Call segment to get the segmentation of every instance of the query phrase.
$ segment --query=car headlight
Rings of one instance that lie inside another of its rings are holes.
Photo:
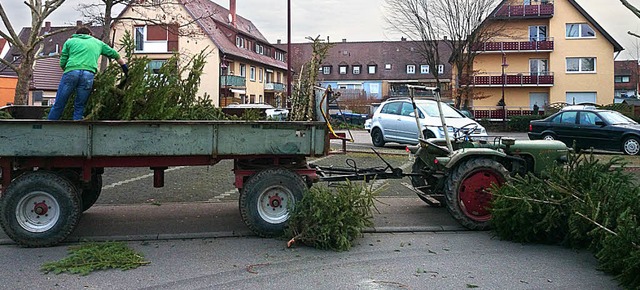
[[[454,128],[453,127],[449,127],[448,125],[447,130],[447,131],[452,133],[454,132]],[[443,127],[438,127],[438,130],[443,133],[444,131]]]

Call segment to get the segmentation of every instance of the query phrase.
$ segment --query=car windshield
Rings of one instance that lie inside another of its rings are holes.
[[[428,102],[426,103],[417,103],[417,106],[421,108],[429,117],[439,117],[438,109],[437,104],[436,102]],[[443,103],[442,102],[442,107],[443,115],[447,118],[464,118],[465,116],[458,112],[448,105]]]
[[[610,111],[606,111],[604,112],[600,112],[601,117],[611,124],[636,124],[638,123],[618,112]]]

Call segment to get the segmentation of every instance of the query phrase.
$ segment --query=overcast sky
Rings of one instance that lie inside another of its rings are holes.
[[[310,36],[315,37],[319,35],[323,38],[329,36],[331,41],[339,41],[343,39],[351,41],[399,40],[400,36],[388,30],[383,16],[384,12],[382,7],[385,0],[291,0],[292,26],[292,42],[305,42],[305,37]],[[626,49],[618,59],[635,58],[640,46],[640,41],[626,33],[630,30],[640,34],[640,21],[617,0],[577,0],[580,5],[618,41]],[[279,39],[286,43],[287,35],[287,0],[236,0],[238,14],[252,21],[269,41],[274,43]],[[78,3],[97,3],[97,0],[67,0],[63,6],[48,19],[54,26],[73,25],[81,17],[77,9]],[[30,17],[27,9],[22,0],[2,0],[2,4],[10,18],[12,24],[16,29],[30,25]],[[228,9],[229,0],[212,0]],[[629,0],[630,3],[640,8],[640,0]],[[0,29],[5,30],[4,26],[0,24]]]

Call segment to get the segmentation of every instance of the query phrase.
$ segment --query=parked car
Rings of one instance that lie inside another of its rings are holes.
[[[364,129],[368,132],[370,132],[371,131],[371,127],[372,119],[366,119],[364,123]]]
[[[374,146],[381,147],[387,142],[394,142],[406,144],[417,144],[419,133],[413,107],[409,98],[403,98],[401,99],[393,99],[383,102],[373,115],[370,127],[370,132]],[[424,134],[425,138],[444,138],[445,136],[438,109],[437,102],[433,100],[423,99],[415,100],[419,117],[421,128]],[[446,103],[441,103],[443,113],[450,137],[461,136],[460,131],[472,130],[471,137],[486,137],[487,133],[484,127],[483,127],[475,121],[467,117]]]
[[[559,140],[565,143],[569,147],[573,147],[575,141],[575,146],[577,150],[591,148],[600,150],[619,151],[629,155],[638,155],[640,152],[640,125],[633,120],[618,112],[609,110],[603,110],[587,107],[575,107],[573,108],[566,108],[544,119],[530,121],[528,136],[532,140],[540,139],[549,140]]]

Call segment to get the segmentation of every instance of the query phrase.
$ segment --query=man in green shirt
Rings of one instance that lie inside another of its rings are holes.
[[[73,36],[64,43],[60,59],[60,65],[64,72],[59,85],[54,104],[48,116],[48,120],[59,120],[63,112],[70,95],[75,91],[76,95],[74,105],[73,120],[82,120],[84,117],[84,109],[92,89],[94,76],[98,69],[98,60],[101,54],[111,59],[116,59],[121,66],[125,75],[128,73],[128,68],[125,62],[115,50],[103,42],[93,37],[90,29],[86,27],[80,27]]]

